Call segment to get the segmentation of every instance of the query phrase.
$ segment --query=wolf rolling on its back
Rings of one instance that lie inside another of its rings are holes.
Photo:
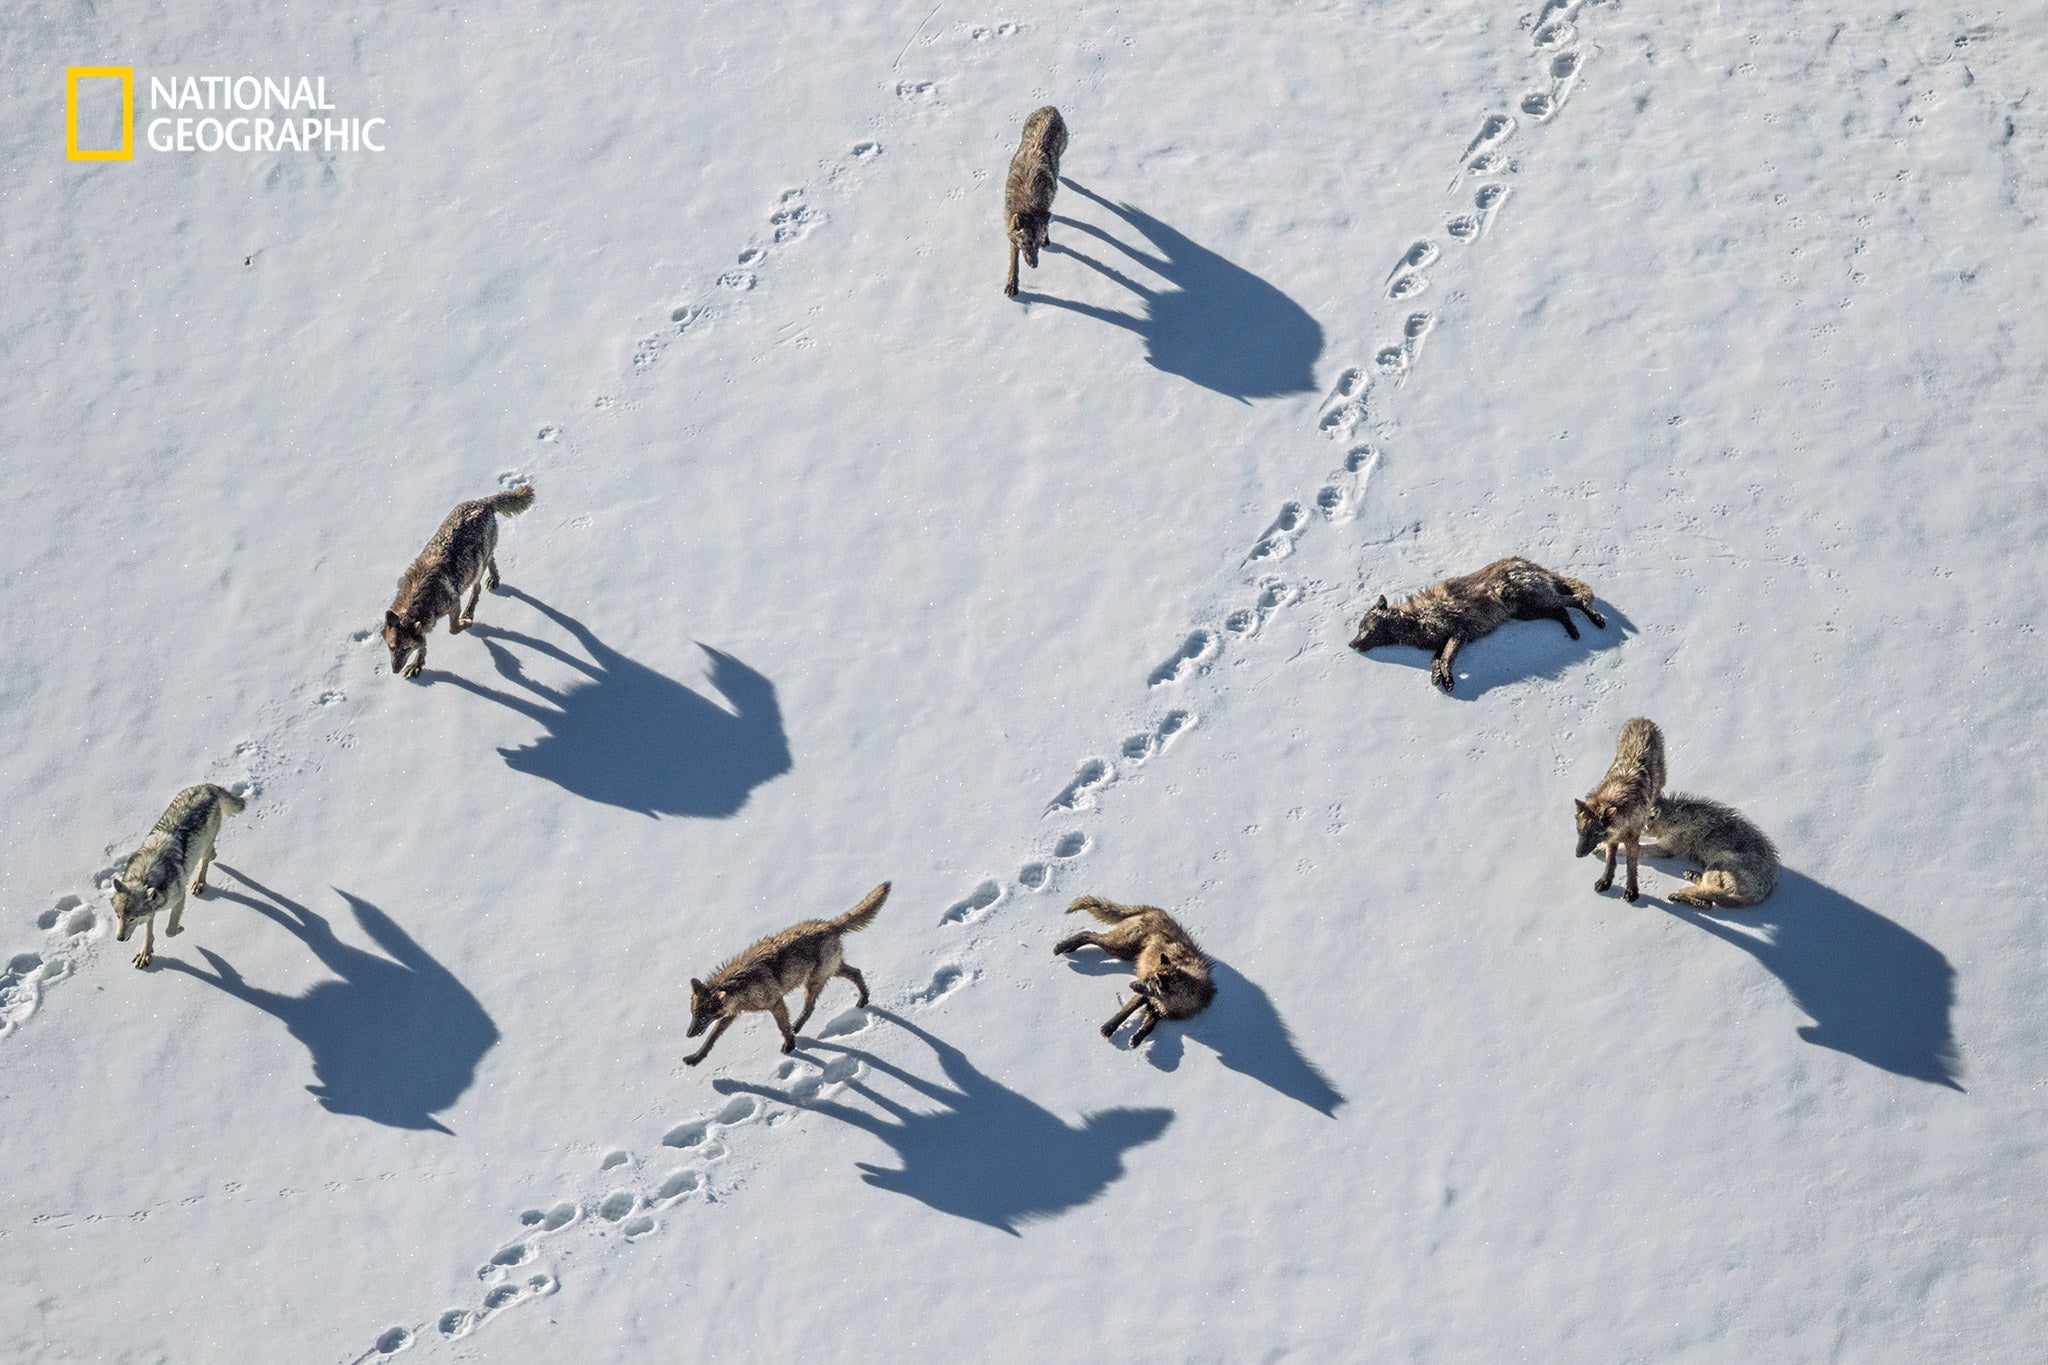
[[[420,673],[426,660],[426,637],[438,617],[447,616],[451,635],[470,627],[482,590],[498,588],[500,579],[495,557],[498,515],[515,516],[531,506],[536,495],[531,485],[524,485],[492,497],[464,502],[450,512],[424,550],[403,575],[395,601],[385,614],[382,635],[390,651],[393,672],[412,679]]]
[[[1055,955],[1064,955],[1088,944],[1134,964],[1133,997],[1100,1029],[1104,1037],[1112,1037],[1130,1014],[1143,1008],[1147,1015],[1130,1040],[1131,1049],[1139,1046],[1162,1019],[1187,1019],[1207,1008],[1215,994],[1210,961],[1174,917],[1157,907],[1123,905],[1091,895],[1072,901],[1066,913],[1082,910],[1115,927],[1107,933],[1085,932],[1069,936],[1054,947]]]
[[[1604,845],[1606,868],[1593,887],[1602,894],[1612,885],[1618,849],[1627,853],[1627,880],[1623,899],[1632,902],[1638,898],[1638,870],[1641,837],[1654,814],[1667,774],[1662,732],[1649,719],[1638,717],[1626,722],[1618,738],[1615,757],[1602,781],[1587,797],[1574,801],[1578,840],[1576,857],[1583,857]]]
[[[1567,609],[1578,608],[1595,627],[1605,629],[1605,619],[1594,606],[1595,597],[1589,585],[1549,570],[1525,558],[1513,557],[1497,561],[1473,573],[1450,578],[1391,607],[1383,594],[1362,619],[1350,647],[1361,653],[1385,645],[1409,645],[1436,652],[1431,675],[1433,683],[1448,694],[1454,687],[1452,664],[1461,646],[1493,632],[1509,620],[1551,619],[1560,623],[1574,641],[1580,637]]]
[[[1005,222],[1010,245],[1008,271],[1003,293],[1013,298],[1018,291],[1018,261],[1020,252],[1030,268],[1037,269],[1039,250],[1047,244],[1052,203],[1058,187],[1059,164],[1068,142],[1067,128],[1057,108],[1045,105],[1027,117],[1020,144],[1009,168],[1005,189]]]
[[[1734,808],[1706,798],[1675,793],[1660,800],[1644,834],[1658,845],[1650,850],[1652,855],[1687,859],[1701,863],[1702,871],[1687,874],[1692,885],[1671,894],[1672,901],[1700,908],[1743,908],[1759,904],[1774,891],[1780,860],[1774,844],[1763,831]]]
[[[842,936],[871,925],[891,888],[886,881],[872,890],[854,909],[830,921],[806,920],[762,939],[712,973],[708,981],[691,980],[692,1017],[686,1036],[696,1037],[716,1021],[710,1036],[696,1053],[685,1058],[686,1065],[698,1065],[739,1014],[748,1011],[769,1011],[782,1031],[784,1054],[794,1050],[796,1035],[809,1018],[822,988],[835,976],[843,976],[857,987],[859,1008],[868,1005],[868,992],[861,972],[843,961]],[[801,986],[805,992],[804,1008],[792,1026],[783,998]]]
[[[113,883],[113,907],[118,920],[117,941],[127,942],[138,919],[144,926],[145,942],[132,961],[139,968],[148,967],[153,957],[154,914],[168,908],[167,937],[182,933],[182,915],[188,892],[193,895],[204,893],[206,873],[214,858],[216,838],[224,815],[242,813],[245,800],[214,784],[198,784],[178,793]]]

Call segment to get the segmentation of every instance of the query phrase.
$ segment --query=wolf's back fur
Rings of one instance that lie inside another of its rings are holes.
[[[1067,128],[1057,108],[1047,105],[1033,112],[1027,119],[1017,152],[1013,156],[1005,184],[1005,223],[1010,245],[1008,275],[1003,293],[1013,298],[1017,291],[1018,258],[1020,251],[1029,267],[1037,269],[1039,250],[1047,243],[1052,204],[1058,187],[1059,164],[1068,142]]]
[[[1350,647],[1362,653],[1384,645],[1409,645],[1437,652],[1431,680],[1446,693],[1455,687],[1451,664],[1459,647],[1493,632],[1509,620],[1551,619],[1560,623],[1574,640],[1580,635],[1567,610],[1576,607],[1595,627],[1604,629],[1605,620],[1595,607],[1595,594],[1587,584],[1546,569],[1525,558],[1513,557],[1497,561],[1473,573],[1450,578],[1391,606],[1384,595],[1363,617]]]
[[[204,783],[185,788],[175,796],[113,883],[118,940],[126,941],[137,919],[145,926],[145,944],[135,957],[136,966],[147,966],[153,954],[153,923],[156,912],[168,910],[167,937],[182,933],[182,916],[187,894],[203,892],[206,872],[214,858],[214,845],[224,816],[243,812],[245,800],[217,784]]]
[[[1780,868],[1778,851],[1767,835],[1739,811],[1718,801],[1676,792],[1661,800],[1644,833],[1656,843],[1652,856],[1669,856],[1698,862],[1702,869],[1692,880],[1693,884],[1670,895],[1672,901],[1704,908],[1743,908],[1760,903],[1773,892]]]
[[[447,616],[451,633],[459,633],[473,623],[476,606],[484,587],[496,588],[499,579],[495,556],[498,517],[519,515],[533,504],[536,493],[531,485],[523,485],[503,493],[459,504],[447,516],[423,551],[402,575],[395,600],[385,614],[384,638],[392,653],[393,672],[416,677],[425,663],[426,636],[440,616]]]
[[[1587,796],[1575,803],[1578,843],[1577,856],[1584,857],[1600,846],[1606,853],[1606,869],[1594,886],[1602,893],[1612,884],[1617,851],[1626,851],[1628,871],[1625,900],[1637,899],[1640,840],[1655,809],[1667,777],[1665,750],[1660,729],[1648,718],[1636,717],[1625,723],[1618,737],[1615,756],[1603,779]]]
[[[1135,965],[1134,995],[1102,1029],[1105,1038],[1113,1035],[1132,1011],[1143,1010],[1148,1016],[1133,1035],[1130,1046],[1136,1048],[1162,1019],[1186,1019],[1209,1006],[1215,995],[1211,962],[1184,928],[1165,911],[1156,907],[1125,905],[1090,895],[1072,901],[1066,912],[1084,911],[1115,928],[1106,933],[1080,933],[1063,940],[1053,950],[1061,956],[1089,944]]]
[[[701,1061],[736,1016],[744,1011],[769,1011],[782,1029],[785,1053],[793,1050],[795,1037],[810,1016],[820,991],[835,976],[847,977],[859,992],[858,1005],[865,1006],[869,997],[861,972],[843,962],[842,936],[865,928],[874,921],[891,888],[886,881],[872,890],[855,908],[832,920],[806,920],[763,938],[719,967],[704,981],[692,980],[692,1037],[716,1021],[713,1033],[698,1052],[685,1060],[692,1065]],[[803,1010],[792,1026],[783,999],[800,988],[806,992]]]

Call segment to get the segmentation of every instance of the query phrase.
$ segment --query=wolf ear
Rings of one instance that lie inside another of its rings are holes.
[[[395,629],[401,627],[401,620],[395,611],[387,609],[384,615],[384,624],[387,629]]]
[[[704,987],[702,982],[692,977],[690,984],[693,997],[700,996],[704,993]]]
[[[1008,230],[1012,232],[1018,231],[1021,226],[1021,213],[1013,213],[1010,218]]]
[[[1376,604],[1376,608],[1383,609],[1387,608],[1389,604],[1387,596],[1383,594],[1380,595]]]
[[[115,892],[123,894],[131,894],[128,887],[124,884],[120,877],[117,876],[112,879],[112,887]]]
[[[1576,810],[1580,813],[1589,817],[1593,817],[1593,811],[1583,799],[1575,798],[1574,803]]]

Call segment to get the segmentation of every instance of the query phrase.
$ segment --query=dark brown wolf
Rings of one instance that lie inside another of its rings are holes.
[[[1136,1049],[1162,1019],[1187,1019],[1207,1008],[1215,994],[1210,961],[1183,927],[1166,912],[1155,907],[1124,905],[1085,895],[1071,903],[1066,913],[1082,910],[1115,927],[1107,933],[1081,932],[1062,940],[1053,951],[1062,956],[1089,944],[1135,965],[1134,996],[1100,1029],[1104,1037],[1111,1038],[1129,1015],[1141,1009],[1147,1015],[1132,1036],[1129,1047]]]
[[[866,1007],[869,995],[861,972],[843,961],[841,937],[871,924],[891,889],[887,881],[873,889],[854,909],[831,921],[807,920],[764,938],[713,972],[708,981],[691,980],[692,1019],[686,1035],[695,1038],[716,1022],[709,1037],[698,1051],[684,1059],[689,1066],[699,1064],[738,1015],[747,1011],[766,1011],[773,1016],[783,1034],[782,1053],[792,1052],[798,1032],[810,1017],[821,990],[835,976],[846,977],[858,990],[857,1006]],[[804,1009],[792,1025],[783,998],[800,987],[805,991]]]
[[[1018,293],[1018,261],[1020,253],[1031,268],[1037,269],[1039,250],[1048,243],[1051,208],[1058,186],[1059,163],[1068,143],[1068,132],[1059,111],[1049,104],[1033,112],[1027,119],[1020,144],[1010,166],[1005,186],[1005,219],[1009,245],[1009,260],[1004,295],[1012,298]]]
[[[531,506],[536,495],[531,485],[523,485],[493,497],[465,502],[450,511],[430,542],[402,577],[396,599],[384,616],[383,637],[391,653],[392,671],[412,679],[425,667],[427,633],[441,616],[447,616],[451,635],[470,627],[482,590],[498,588],[501,580],[495,558],[498,515],[515,516]]]
[[[1615,757],[1600,784],[1586,798],[1575,800],[1575,816],[1578,838],[1576,856],[1583,857],[1604,846],[1607,866],[1593,888],[1603,894],[1613,883],[1618,850],[1627,851],[1627,877],[1624,899],[1632,903],[1638,896],[1638,869],[1641,839],[1655,812],[1667,775],[1665,752],[1661,730],[1649,719],[1637,717],[1626,722],[1618,738]]]
[[[1436,652],[1431,675],[1436,686],[1448,693],[1454,689],[1452,665],[1459,647],[1494,631],[1509,620],[1554,619],[1575,639],[1580,635],[1567,610],[1577,607],[1595,627],[1605,629],[1605,618],[1596,610],[1594,593],[1586,583],[1557,574],[1521,557],[1501,559],[1473,573],[1448,579],[1391,607],[1384,594],[1364,616],[1350,647],[1362,653],[1384,645],[1409,645]]]

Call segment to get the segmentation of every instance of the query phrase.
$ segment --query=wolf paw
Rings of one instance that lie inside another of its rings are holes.
[[[459,620],[450,625],[450,634],[459,634],[469,629],[474,624],[473,617]]]
[[[1454,690],[1455,680],[1449,669],[1434,669],[1431,678],[1433,684],[1446,694],[1451,694]]]
[[[1601,613],[1589,611],[1587,614],[1589,619],[1595,627],[1604,630],[1607,624],[1606,619]]]
[[[401,676],[407,679],[417,679],[423,668],[423,658],[410,661],[401,669]]]
[[[1611,876],[1603,876],[1594,883],[1593,889],[1598,893],[1605,893],[1612,885],[1612,880]]]
[[[1640,893],[1638,888],[1634,887],[1627,887],[1623,893],[1623,899],[1629,903],[1633,903],[1638,900]]]
[[[174,937],[184,932],[182,925],[175,927],[167,927],[165,933],[167,937]]]
[[[148,968],[152,960],[152,953],[147,948],[135,954],[133,958],[133,965],[139,969]]]

